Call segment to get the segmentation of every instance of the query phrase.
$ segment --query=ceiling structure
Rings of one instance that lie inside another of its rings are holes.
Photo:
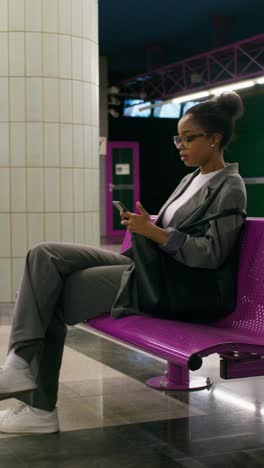
[[[146,101],[161,100],[161,102],[167,101],[180,102],[184,100],[203,98],[207,97],[211,94],[218,94],[227,89],[244,89],[257,85],[264,85],[264,33],[259,35],[194,56],[156,69],[136,76],[128,79],[122,82],[122,92],[124,95],[143,99]],[[156,103],[149,106],[155,107],[162,104]]]
[[[109,66],[109,83],[114,85],[125,79],[130,78],[138,74],[143,74],[152,70],[180,60],[260,34],[264,32],[264,0],[154,0],[99,0],[99,39],[100,55],[108,56]]]

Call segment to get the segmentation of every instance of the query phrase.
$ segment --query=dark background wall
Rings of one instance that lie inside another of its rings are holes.
[[[240,173],[242,177],[246,178],[251,177],[264,177],[264,94],[262,90],[243,96],[245,111],[243,118],[237,122],[235,139],[226,155],[226,160],[232,162],[236,161],[239,162]],[[247,184],[248,204],[247,210],[249,216],[264,217],[264,183],[260,184]]]
[[[165,119],[120,117],[116,119],[110,117],[109,130],[109,140],[131,140],[140,142],[140,173],[141,201],[149,213],[156,213],[185,174],[195,169],[187,169],[181,161],[177,150],[172,141],[172,136],[177,134],[177,125],[178,119]],[[225,154],[225,161],[230,162],[238,162],[241,176],[246,177],[264,177],[264,121],[263,117],[264,103],[264,92],[254,92],[243,96],[245,112],[241,120],[237,122],[235,139]],[[246,185],[248,196],[248,216],[264,216],[264,184]]]
[[[177,125],[178,119],[133,118],[125,117],[124,118],[110,119],[109,136],[110,140],[134,140],[140,142],[140,181],[141,201],[144,207],[151,213],[156,213],[174,189],[184,175],[188,172],[179,158],[178,152],[175,147],[172,140],[172,136],[177,134]]]

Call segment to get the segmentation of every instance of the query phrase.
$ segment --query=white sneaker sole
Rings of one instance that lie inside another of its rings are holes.
[[[22,396],[30,392],[34,391],[37,387],[38,386],[34,386],[34,387],[27,389],[16,391],[15,392],[3,393],[1,394],[0,392],[0,401],[3,400],[12,398],[16,398],[18,396]]]
[[[42,427],[14,428],[10,428],[2,429],[0,424],[0,433],[20,434],[43,434],[56,433],[60,432],[60,430],[57,426],[53,428],[46,427]]]

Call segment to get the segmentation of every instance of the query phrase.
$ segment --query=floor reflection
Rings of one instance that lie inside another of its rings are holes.
[[[199,468],[207,467],[212,468],[254,468],[263,466],[264,425],[263,378],[259,377],[224,381],[219,376],[219,357],[215,354],[204,360],[204,365],[196,374],[212,377],[215,383],[211,389],[195,392],[161,392],[145,386],[145,382],[149,377],[161,374],[165,369],[165,363],[90,333],[80,327],[69,327],[62,368],[58,406],[62,432],[56,435],[36,436],[21,436],[0,434],[0,466],[4,468],[23,467],[57,467],[78,468],[82,467],[111,468],[127,468],[142,466],[152,468],[170,468],[174,467]],[[0,357],[2,363],[6,353],[14,305],[0,305]],[[0,410],[17,405],[17,400],[0,401]]]

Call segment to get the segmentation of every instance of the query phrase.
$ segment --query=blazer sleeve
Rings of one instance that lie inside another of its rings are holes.
[[[207,229],[203,234],[197,236],[185,233],[179,229],[168,228],[169,236],[167,243],[159,247],[177,261],[191,267],[213,269],[218,269],[225,260],[232,250],[238,237],[240,231],[245,219],[242,212],[245,212],[246,204],[246,191],[242,179],[232,177],[232,182],[228,188],[224,186],[217,197],[216,201],[217,212],[233,208],[242,210],[241,214],[234,214],[208,221]]]

